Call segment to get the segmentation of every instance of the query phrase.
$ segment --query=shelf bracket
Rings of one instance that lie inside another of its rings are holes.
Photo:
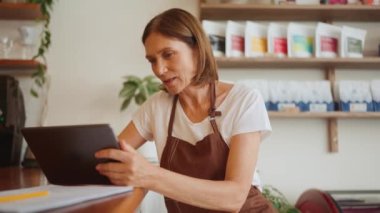
[[[338,152],[338,133],[337,122],[337,118],[331,118],[327,119],[328,142],[328,148],[329,152],[334,153]],[[333,100],[335,100],[334,94],[335,96],[334,88],[334,84],[336,79],[336,75],[335,70],[333,67],[327,67],[325,70],[325,78],[330,81],[332,96],[333,96]]]
[[[332,153],[337,153],[338,151],[338,136],[337,123],[337,119],[335,118],[330,118],[327,120],[328,136],[328,151]]]

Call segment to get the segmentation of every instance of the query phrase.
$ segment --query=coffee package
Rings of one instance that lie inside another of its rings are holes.
[[[226,56],[229,57],[243,57],[244,55],[244,49],[245,41],[244,43],[245,30],[245,26],[242,24],[232,21],[227,21],[226,34]]]

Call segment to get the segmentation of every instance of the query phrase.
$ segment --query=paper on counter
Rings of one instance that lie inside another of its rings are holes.
[[[133,187],[119,186],[97,185],[69,186],[54,185],[51,184],[49,185],[19,189],[14,190],[0,191],[0,196],[5,196],[21,194],[33,192],[43,191],[47,191],[49,192],[47,196],[38,197],[8,202],[0,203],[0,212],[33,212],[46,210],[50,209],[57,208],[79,203],[85,201],[91,200],[108,196],[127,192],[132,191]]]

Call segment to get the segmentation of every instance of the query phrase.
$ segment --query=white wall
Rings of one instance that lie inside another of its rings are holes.
[[[83,0],[79,1],[65,0],[56,3],[51,24],[53,44],[48,55],[49,69],[52,79],[52,83],[49,98],[49,111],[46,124],[110,123],[116,132],[120,131],[130,119],[130,115],[136,109],[131,109],[124,113],[119,112],[121,101],[118,97],[118,93],[121,88],[123,76],[131,74],[143,76],[150,72],[150,68],[145,59],[144,49],[140,38],[145,24],[160,11],[172,7],[181,7],[186,8],[193,12],[197,12],[197,5],[192,2],[172,0],[162,1],[136,1],[114,0],[110,1],[92,0]]]
[[[145,0],[134,1],[116,0],[107,1],[95,0],[62,0],[55,3],[51,26],[53,44],[48,55],[49,72],[52,81],[48,99],[48,112],[45,125],[97,123],[110,123],[117,134],[126,125],[136,107],[123,112],[118,111],[122,100],[118,100],[118,93],[121,87],[122,76],[132,74],[143,76],[151,71],[144,58],[144,50],[140,40],[143,28],[152,16],[165,9],[172,7],[181,7],[198,15],[198,1],[178,0],[163,0],[159,1]],[[380,172],[377,168],[380,158],[379,152],[380,148],[380,120],[339,120],[339,152],[332,154],[327,152],[326,120],[321,119],[272,119],[273,135],[263,143],[260,155],[259,168],[263,181],[278,188],[294,203],[302,191],[309,188],[332,189],[380,189]],[[323,79],[323,73],[318,71],[311,72],[285,71],[221,70],[222,79],[235,80],[241,78],[294,79]],[[380,72],[369,71],[359,72],[339,71],[337,79],[380,79]],[[374,50],[380,41],[380,32],[376,32],[376,37],[372,33],[366,48]],[[380,24],[365,24],[357,23],[353,26],[365,27],[369,29],[380,28]]]

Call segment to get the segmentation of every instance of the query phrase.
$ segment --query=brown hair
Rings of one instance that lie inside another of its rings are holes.
[[[146,39],[151,33],[156,32],[169,37],[173,37],[184,42],[195,51],[197,51],[197,73],[192,80],[195,85],[200,85],[214,81],[218,79],[217,66],[212,51],[210,43],[199,21],[195,17],[185,10],[174,8],[175,9],[170,9],[154,17],[145,27],[142,37],[142,42],[145,43]]]

